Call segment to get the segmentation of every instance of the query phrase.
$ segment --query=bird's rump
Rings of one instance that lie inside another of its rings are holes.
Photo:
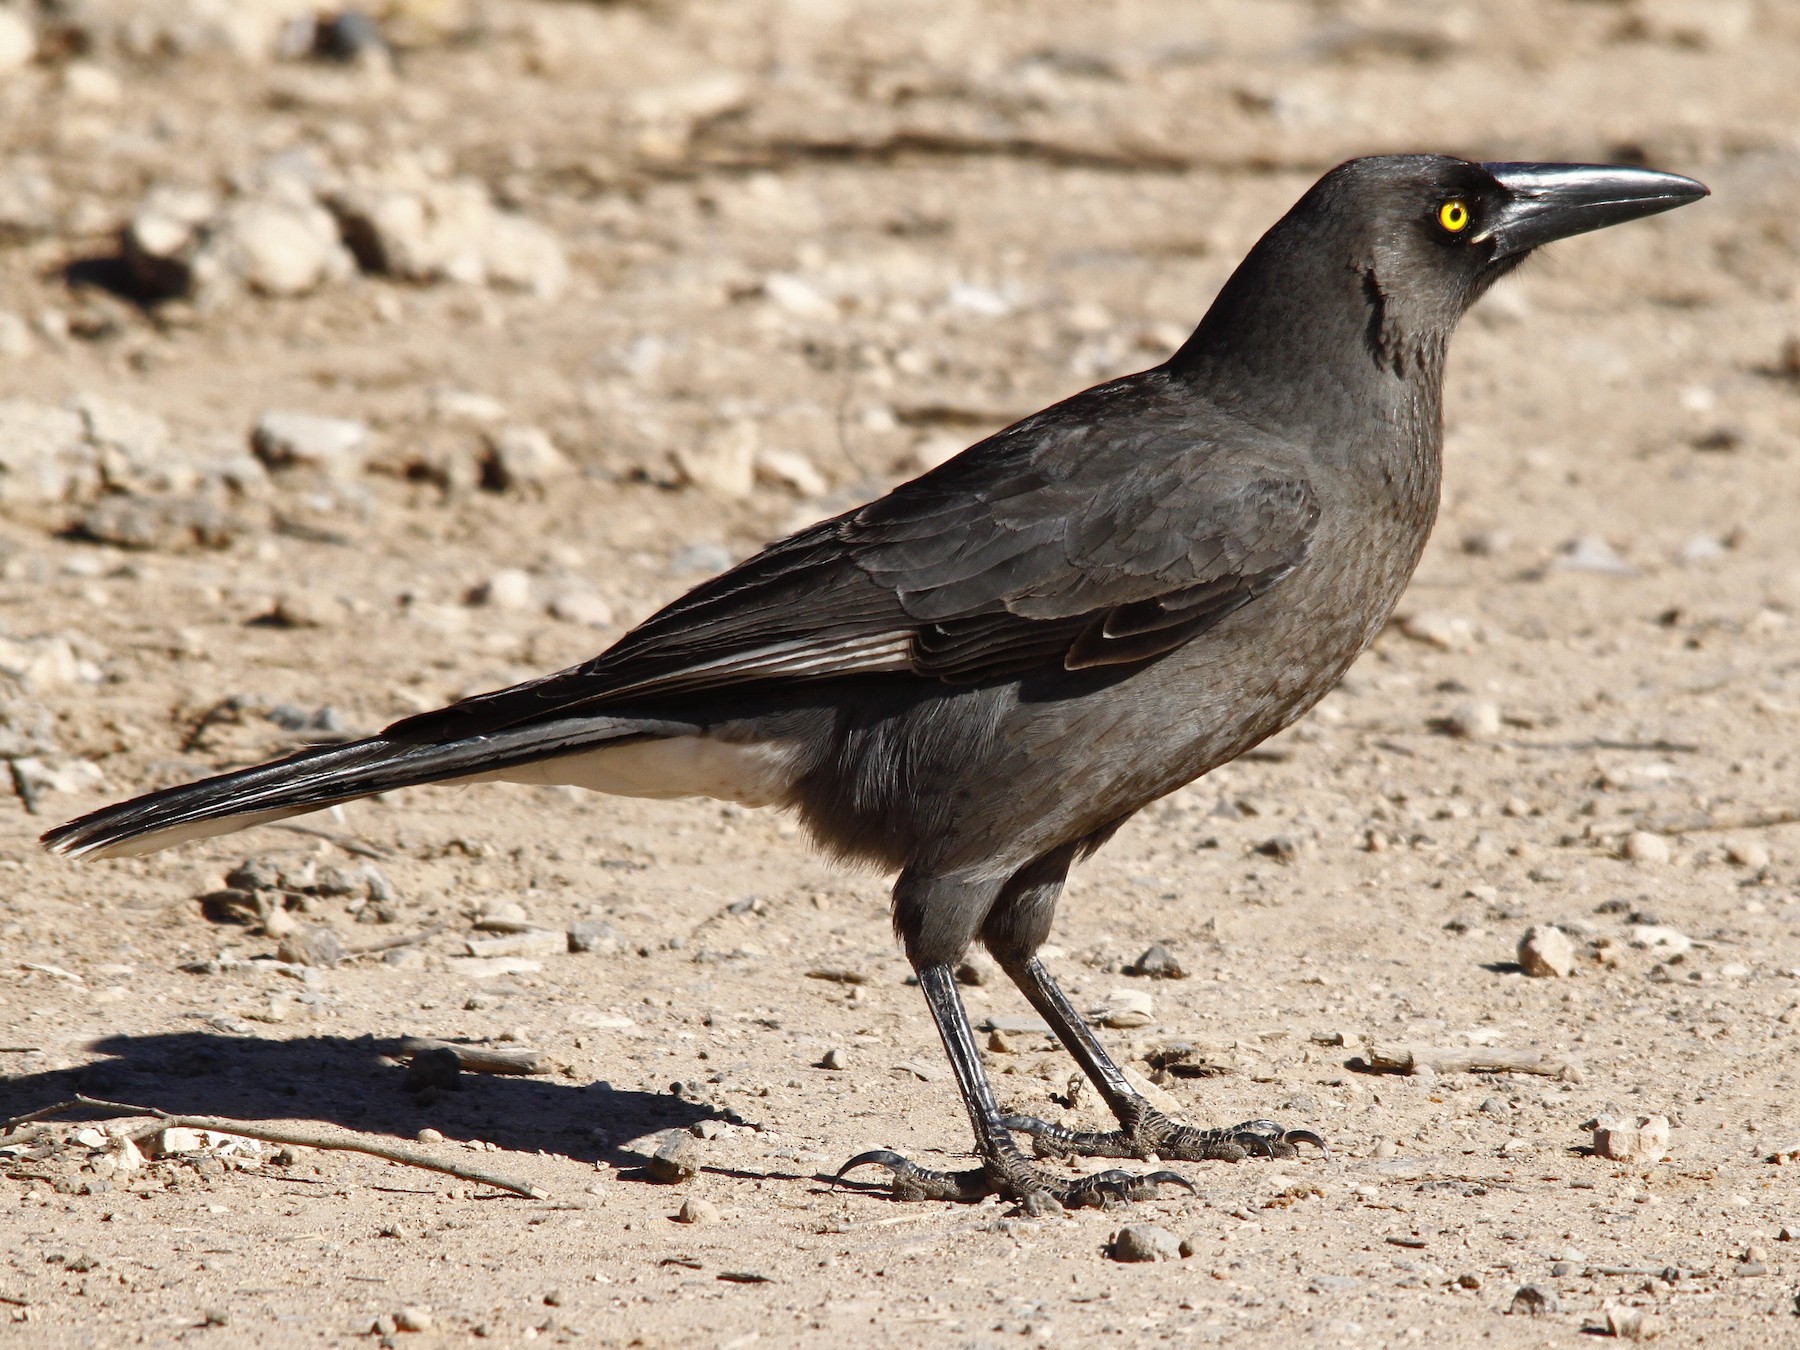
[[[951,683],[974,683],[1050,667],[1069,669],[1140,662],[1172,650],[1278,583],[1304,558],[1320,507],[1295,455],[1235,422],[1196,418],[1190,401],[1180,421],[1163,416],[1159,370],[1113,382],[1008,428],[878,501],[792,535],[686,594],[583,665],[395,723],[383,735],[402,742],[466,736],[615,703],[776,682],[902,671]]]

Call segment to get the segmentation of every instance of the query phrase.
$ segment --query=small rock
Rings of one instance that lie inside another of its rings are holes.
[[[419,1093],[429,1090],[455,1090],[461,1086],[462,1066],[454,1050],[445,1045],[422,1050],[412,1056],[403,1080],[403,1086],[408,1092]]]
[[[987,1047],[990,1052],[1000,1054],[1012,1053],[1013,1047],[1003,1031],[996,1029],[989,1032]]]
[[[29,65],[36,55],[37,47],[34,29],[24,16],[10,8],[0,10],[0,75],[9,75]]]
[[[1622,850],[1622,856],[1629,861],[1653,865],[1666,864],[1671,860],[1671,849],[1669,843],[1663,836],[1646,831],[1635,831],[1627,837]]]
[[[204,1139],[199,1131],[184,1127],[169,1127],[161,1131],[157,1138],[156,1150],[159,1155],[174,1156],[196,1153],[204,1148]]]
[[[335,476],[349,476],[363,469],[368,443],[368,427],[354,420],[287,411],[272,410],[261,414],[251,434],[252,449],[259,459],[273,470],[300,466],[317,469]]]
[[[987,986],[995,982],[1000,973],[999,965],[985,953],[970,951],[956,967],[955,977],[958,984],[973,987]]]
[[[343,947],[330,928],[319,925],[311,925],[299,929],[281,940],[277,952],[279,960],[303,966],[328,968],[335,966],[344,958]]]
[[[1171,979],[1184,979],[1185,973],[1178,960],[1166,946],[1159,943],[1151,946],[1127,969],[1126,973],[1148,978]]]
[[[344,606],[336,597],[326,592],[310,589],[286,591],[278,599],[268,619],[277,626],[287,628],[327,628],[337,626],[345,616]]]
[[[829,490],[830,484],[806,456],[794,451],[772,450],[760,450],[754,456],[754,472],[758,480],[783,488],[802,498],[816,498],[824,496]]]
[[[1478,741],[1493,740],[1502,731],[1502,716],[1497,705],[1490,701],[1478,700],[1462,704],[1450,712],[1444,720],[1444,725],[1451,734],[1460,738]]]
[[[543,968],[541,961],[518,957],[469,957],[452,957],[446,964],[446,969],[472,979],[487,979],[516,974],[533,974],[541,972]]]
[[[828,1070],[843,1070],[849,1068],[849,1057],[845,1051],[837,1047],[833,1047],[827,1050],[819,1062],[818,1067]]]
[[[1639,569],[1624,559],[1604,538],[1584,537],[1568,543],[1553,565],[1560,570],[1629,577],[1639,575]]]
[[[523,905],[513,900],[498,901],[490,900],[482,904],[473,921],[475,928],[485,931],[504,933],[516,933],[526,931],[533,926]]]
[[[1116,989],[1108,992],[1106,1005],[1098,1014],[1099,1020],[1107,1027],[1117,1029],[1130,1029],[1149,1025],[1154,1021],[1153,1000],[1150,995],[1140,990],[1128,989]]]
[[[621,942],[618,933],[610,924],[597,920],[582,920],[571,926],[567,933],[568,950],[572,953],[614,954],[620,950]]]
[[[741,500],[749,496],[753,488],[759,435],[756,423],[746,417],[709,428],[695,444],[678,446],[671,453],[673,464],[683,483],[727,500]]]
[[[1753,869],[1760,869],[1771,864],[1771,854],[1768,848],[1757,840],[1732,842],[1726,846],[1726,856],[1731,862]]]
[[[29,324],[22,316],[12,311],[0,310],[0,357],[22,358],[31,355],[36,346]]]
[[[203,1323],[208,1326],[224,1327],[230,1324],[231,1319],[229,1310],[215,1306],[204,1310],[202,1315]]]
[[[1477,637],[1475,625],[1465,617],[1440,611],[1424,611],[1417,614],[1402,617],[1399,622],[1402,633],[1413,640],[1446,651],[1456,652],[1465,651],[1474,646]]]
[[[1601,1115],[1583,1125],[1592,1132],[1594,1150],[1598,1156],[1618,1161],[1656,1163],[1668,1155],[1671,1127],[1667,1117],[1659,1115],[1628,1117]]]
[[[718,1208],[711,1202],[703,1198],[690,1196],[684,1200],[675,1217],[677,1222],[695,1225],[709,1225],[721,1222],[722,1216]]]
[[[533,426],[507,426],[486,436],[487,452],[482,462],[482,486],[492,491],[541,493],[552,483],[573,473],[574,466],[543,429]]]
[[[72,100],[98,107],[116,106],[122,101],[124,92],[123,84],[118,75],[106,67],[90,61],[75,60],[65,65],[62,71],[62,86]]]
[[[496,572],[473,589],[468,596],[470,604],[489,606],[503,610],[520,611],[530,606],[532,598],[532,579],[523,569],[507,568]]]
[[[1131,1224],[1120,1229],[1111,1239],[1108,1252],[1116,1262],[1148,1262],[1178,1260],[1182,1254],[1182,1241],[1177,1234],[1161,1226],[1150,1224]]]
[[[1693,940],[1678,930],[1664,925],[1654,924],[1634,924],[1627,927],[1627,935],[1632,946],[1670,956],[1686,953],[1693,947]]]
[[[1651,1339],[1661,1334],[1666,1328],[1666,1321],[1658,1314],[1634,1307],[1613,1307],[1605,1310],[1605,1325],[1607,1333],[1615,1338],[1632,1339]]]
[[[567,935],[563,930],[529,929],[524,931],[488,938],[471,938],[464,941],[469,956],[483,958],[512,957],[540,958],[563,954],[569,949]]]
[[[414,1305],[408,1305],[400,1309],[394,1316],[395,1328],[400,1331],[417,1333],[430,1330],[434,1324],[434,1318],[427,1309]]]
[[[1507,1312],[1517,1315],[1521,1314],[1534,1316],[1556,1314],[1561,1312],[1560,1302],[1554,1291],[1535,1284],[1529,1284],[1517,1288]]]
[[[445,1137],[442,1132],[432,1127],[423,1127],[416,1133],[416,1141],[423,1144],[436,1144],[445,1142]]]
[[[658,1147],[649,1161],[647,1169],[651,1179],[664,1184],[674,1184],[688,1180],[697,1173],[699,1166],[699,1153],[694,1136],[683,1131],[670,1133]]]
[[[614,623],[614,615],[611,606],[604,598],[590,591],[564,591],[552,597],[546,607],[548,614],[557,619],[598,629],[608,628]]]
[[[1547,925],[1537,925],[1527,930],[1518,943],[1517,952],[1518,963],[1527,975],[1540,978],[1551,977],[1568,977],[1574,969],[1576,953],[1574,945],[1560,928]]]
[[[402,186],[386,185],[356,186],[328,195],[326,203],[337,218],[345,241],[362,269],[414,281],[504,286],[529,291],[543,298],[553,298],[565,288],[569,278],[568,261],[556,236],[534,221],[498,210],[483,185],[470,179]]]

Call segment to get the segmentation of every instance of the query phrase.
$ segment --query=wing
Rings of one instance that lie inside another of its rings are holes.
[[[617,701],[759,684],[897,671],[953,683],[986,681],[1049,668],[1075,669],[1145,662],[1176,648],[1273,587],[1303,560],[1320,511],[1294,451],[1168,392],[1152,372],[1104,385],[1016,424],[885,497],[785,539],[676,600],[591,661],[556,674],[404,720],[384,734],[406,740],[482,734],[517,723]]]

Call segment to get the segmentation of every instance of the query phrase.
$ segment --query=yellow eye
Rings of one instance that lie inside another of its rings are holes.
[[[1459,199],[1453,199],[1441,205],[1437,213],[1437,220],[1441,227],[1451,233],[1458,233],[1465,229],[1470,221],[1470,212],[1465,202]]]

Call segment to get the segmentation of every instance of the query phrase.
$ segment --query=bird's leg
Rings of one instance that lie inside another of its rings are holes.
[[[1286,1130],[1271,1120],[1254,1120],[1227,1127],[1204,1129],[1172,1121],[1134,1089],[1035,955],[1000,956],[1002,966],[1049,1025],[1098,1090],[1121,1125],[1116,1131],[1081,1132],[1032,1117],[1005,1117],[1006,1128],[1030,1134],[1039,1157],[1077,1155],[1102,1157],[1237,1161],[1247,1156],[1293,1157],[1302,1142],[1326,1149],[1323,1139],[1308,1130]]]
[[[1108,1206],[1153,1197],[1160,1182],[1194,1188],[1175,1172],[1157,1172],[1141,1177],[1117,1169],[1068,1181],[1048,1177],[1028,1162],[1004,1125],[984,1070],[950,965],[936,964],[919,969],[920,984],[944,1043],[973,1126],[982,1166],[968,1171],[942,1172],[924,1168],[889,1150],[865,1152],[844,1165],[838,1176],[862,1165],[882,1165],[892,1173],[895,1198],[971,1201],[993,1193],[1017,1200],[1030,1213],[1052,1212],[1061,1207]]]

